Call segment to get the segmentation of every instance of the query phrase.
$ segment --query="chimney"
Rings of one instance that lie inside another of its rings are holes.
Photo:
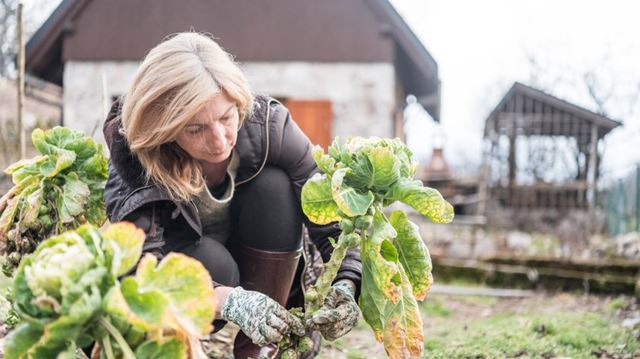
[[[431,158],[424,172],[424,176],[423,177],[425,181],[440,181],[447,180],[451,178],[451,176],[448,165],[444,157],[442,148],[435,148],[434,146]]]

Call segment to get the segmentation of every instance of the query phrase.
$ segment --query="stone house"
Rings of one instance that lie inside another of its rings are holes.
[[[268,94],[281,100],[289,107],[296,121],[314,142],[326,146],[334,136],[403,136],[402,113],[407,95],[413,94],[435,119],[439,119],[440,87],[437,63],[388,0],[279,0],[262,1],[248,0],[135,0],[64,0],[27,44],[27,72],[42,79],[63,86],[63,124],[90,133],[104,119],[105,108],[111,100],[124,93],[140,61],[148,50],[171,33],[193,30],[212,34],[226,50],[233,54],[246,73],[255,92]],[[100,141],[102,134],[98,130],[95,136]]]

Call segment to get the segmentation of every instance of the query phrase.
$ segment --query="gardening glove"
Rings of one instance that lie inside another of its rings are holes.
[[[325,300],[323,307],[310,318],[306,323],[308,328],[315,330],[319,330],[324,338],[331,341],[343,336],[349,332],[357,323],[359,318],[360,312],[359,308],[354,298],[355,290],[355,284],[349,280],[342,280],[333,284]]]
[[[221,313],[222,318],[237,324],[241,329],[252,341],[256,345],[262,346],[272,343],[281,341],[284,336],[292,332],[300,337],[305,334],[305,330],[300,319],[291,314],[277,302],[264,294],[256,291],[245,290],[240,287],[237,287],[229,293]]]

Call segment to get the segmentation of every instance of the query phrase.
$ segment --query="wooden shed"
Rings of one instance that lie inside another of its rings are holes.
[[[511,211],[523,211],[540,210],[559,215],[571,210],[587,210],[593,206],[602,153],[601,140],[621,123],[526,85],[516,82],[486,119],[484,135],[486,147],[481,185],[481,197]]]

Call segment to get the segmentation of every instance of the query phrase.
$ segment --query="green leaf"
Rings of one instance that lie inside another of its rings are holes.
[[[39,340],[43,333],[43,329],[40,327],[31,323],[25,322],[14,328],[5,339],[4,346],[4,354],[6,359],[15,359],[24,358],[29,351]]]
[[[172,338],[163,343],[153,340],[149,340],[141,344],[136,350],[136,358],[141,359],[178,359],[187,358],[187,346],[176,338]]]
[[[143,231],[132,223],[124,222],[114,224],[110,225],[107,229],[101,232],[102,237],[106,242],[106,253],[110,256],[112,263],[111,271],[114,276],[120,276],[128,272],[133,268],[140,258],[145,239],[145,235]]]
[[[433,282],[431,257],[427,248],[420,235],[418,226],[411,222],[405,213],[397,210],[392,213],[389,219],[391,224],[397,232],[397,236],[393,243],[398,252],[399,260],[406,273],[416,299],[420,301],[425,298]]]
[[[157,259],[152,255],[146,255],[141,262],[136,273],[136,279],[143,290],[158,288],[167,294],[171,300],[171,313],[179,322],[183,320],[187,333],[194,333],[193,329],[203,335],[207,334],[211,329],[211,324],[215,316],[215,296],[210,275],[201,262],[182,254],[169,253],[156,268]],[[196,326],[194,328],[188,328],[189,320]]]
[[[112,315],[121,316],[127,319],[134,328],[144,331],[155,331],[162,327],[165,314],[169,305],[169,298],[160,290],[155,289],[144,291],[141,290],[134,277],[128,277],[123,279],[119,287],[112,288],[105,298],[105,310]]]
[[[90,192],[88,185],[79,179],[77,173],[72,172],[63,178],[65,178],[65,183],[62,188],[63,193],[58,204],[60,219],[62,223],[69,223],[73,221],[75,216],[80,215],[83,211],[86,204],[87,204]]]
[[[400,171],[400,163],[396,158],[393,152],[389,149],[385,147],[376,147],[371,149],[366,153],[372,165],[372,179],[373,187],[377,189],[385,190],[399,179]]]
[[[212,329],[211,324],[215,316],[215,294],[209,273],[199,261],[179,253],[170,253],[157,266],[157,260],[152,254],[147,254],[139,263],[135,277],[129,277],[122,281],[122,291],[115,290],[110,294],[107,303],[107,311],[131,319],[133,324],[156,329],[168,328],[187,336],[198,337],[205,335]]]
[[[312,155],[319,169],[323,172],[328,175],[332,175],[335,170],[335,159],[330,156],[325,154],[322,148],[318,145],[315,145],[312,151]]]
[[[21,181],[30,176],[41,175],[40,167],[49,160],[49,156],[37,156],[30,159],[24,159],[17,162],[12,165],[5,170],[5,174],[11,174],[13,183],[16,184],[20,183]]]
[[[302,189],[301,199],[303,212],[308,217],[311,222],[318,224],[327,224],[341,219],[337,212],[338,206],[333,199],[330,182],[326,175],[316,174],[305,183]]]
[[[387,300],[383,292],[377,286],[374,279],[375,272],[373,268],[375,264],[369,257],[370,251],[367,249],[367,245],[363,243],[361,246],[362,256],[361,254],[362,266],[361,293],[359,299],[359,304],[363,317],[372,329],[377,340],[382,341],[384,326],[383,314],[385,306]]]
[[[333,199],[340,209],[349,217],[353,217],[366,214],[369,207],[374,202],[374,195],[370,190],[365,194],[359,192],[355,189],[343,183],[345,175],[348,173],[349,169],[343,168],[335,171],[332,177],[331,184],[331,188]]]
[[[399,179],[400,171],[400,161],[397,160],[392,150],[386,147],[378,147],[372,144],[360,150],[356,155],[355,160],[351,165],[352,172],[347,177],[350,183],[355,187],[364,189],[385,190]]]
[[[400,162],[400,173],[401,177],[409,179],[413,178],[416,172],[417,168],[417,162],[411,160],[413,156],[412,152],[409,149],[399,138],[396,138],[392,140],[387,140],[390,148],[392,148],[397,160]]]
[[[408,180],[402,179],[391,188],[387,196],[388,199],[401,201],[407,204],[424,216],[437,223],[448,223],[452,221],[454,216],[453,208],[441,195],[437,190],[423,186],[421,181],[417,180]]]
[[[80,164],[77,168],[76,171],[83,174],[83,176],[93,180],[106,180],[108,177],[108,161],[104,155],[102,154],[101,151]]]

